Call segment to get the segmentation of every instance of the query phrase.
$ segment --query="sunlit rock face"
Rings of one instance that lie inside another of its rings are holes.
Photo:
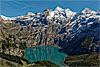
[[[31,63],[36,61],[47,60],[59,65],[62,66],[62,62],[65,56],[67,56],[67,54],[58,52],[59,51],[58,47],[48,46],[42,46],[40,47],[34,47],[26,49],[25,56],[25,58],[29,60]]]

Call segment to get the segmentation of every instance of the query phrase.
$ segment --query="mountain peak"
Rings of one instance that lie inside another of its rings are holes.
[[[54,9],[57,10],[65,10],[63,9],[62,8],[58,6]]]
[[[0,15],[0,19],[7,20],[8,20],[8,17],[6,17],[2,15]]]
[[[44,12],[46,11],[50,11],[50,9],[45,9]]]
[[[84,10],[91,10],[89,8],[85,8]]]
[[[86,8],[81,12],[85,13],[89,13],[93,10],[88,9],[90,8]]]
[[[29,12],[25,15],[29,16],[32,15],[36,15],[34,13],[30,12]]]
[[[68,8],[64,10],[70,11],[72,11]]]

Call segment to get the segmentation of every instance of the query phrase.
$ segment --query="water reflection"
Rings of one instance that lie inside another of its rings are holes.
[[[29,60],[31,63],[36,61],[47,60],[57,64],[61,66],[62,66],[62,62],[64,58],[67,54],[58,52],[59,48],[58,50],[58,47],[48,46],[43,46],[39,47],[34,47],[26,49],[25,56],[25,58]]]

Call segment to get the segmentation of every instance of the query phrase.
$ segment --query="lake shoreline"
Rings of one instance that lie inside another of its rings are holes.
[[[62,62],[62,64],[66,67],[70,67],[64,63],[65,59],[68,55],[67,55]]]
[[[46,46],[49,46],[58,47],[59,49],[63,49],[59,46],[51,45],[36,45],[38,46],[27,47],[26,49],[34,47]]]

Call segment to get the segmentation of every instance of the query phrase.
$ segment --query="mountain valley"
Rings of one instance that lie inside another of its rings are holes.
[[[26,48],[41,46],[55,46],[60,47],[59,52],[65,53],[72,56],[75,55],[90,54],[88,53],[94,52],[99,53],[100,46],[99,43],[100,43],[99,38],[100,38],[99,35],[100,31],[99,33],[100,25],[99,27],[100,21],[100,11],[95,11],[88,9],[90,8],[85,8],[85,9],[79,12],[73,12],[69,9],[63,9],[59,7],[56,7],[54,10],[46,9],[41,13],[36,12],[36,13],[29,12],[25,15],[20,16],[16,17],[8,17],[1,15],[0,16],[0,42],[1,52],[7,54],[16,56],[20,57],[24,57],[24,53]],[[25,59],[23,60],[27,61],[27,65],[29,62]]]

